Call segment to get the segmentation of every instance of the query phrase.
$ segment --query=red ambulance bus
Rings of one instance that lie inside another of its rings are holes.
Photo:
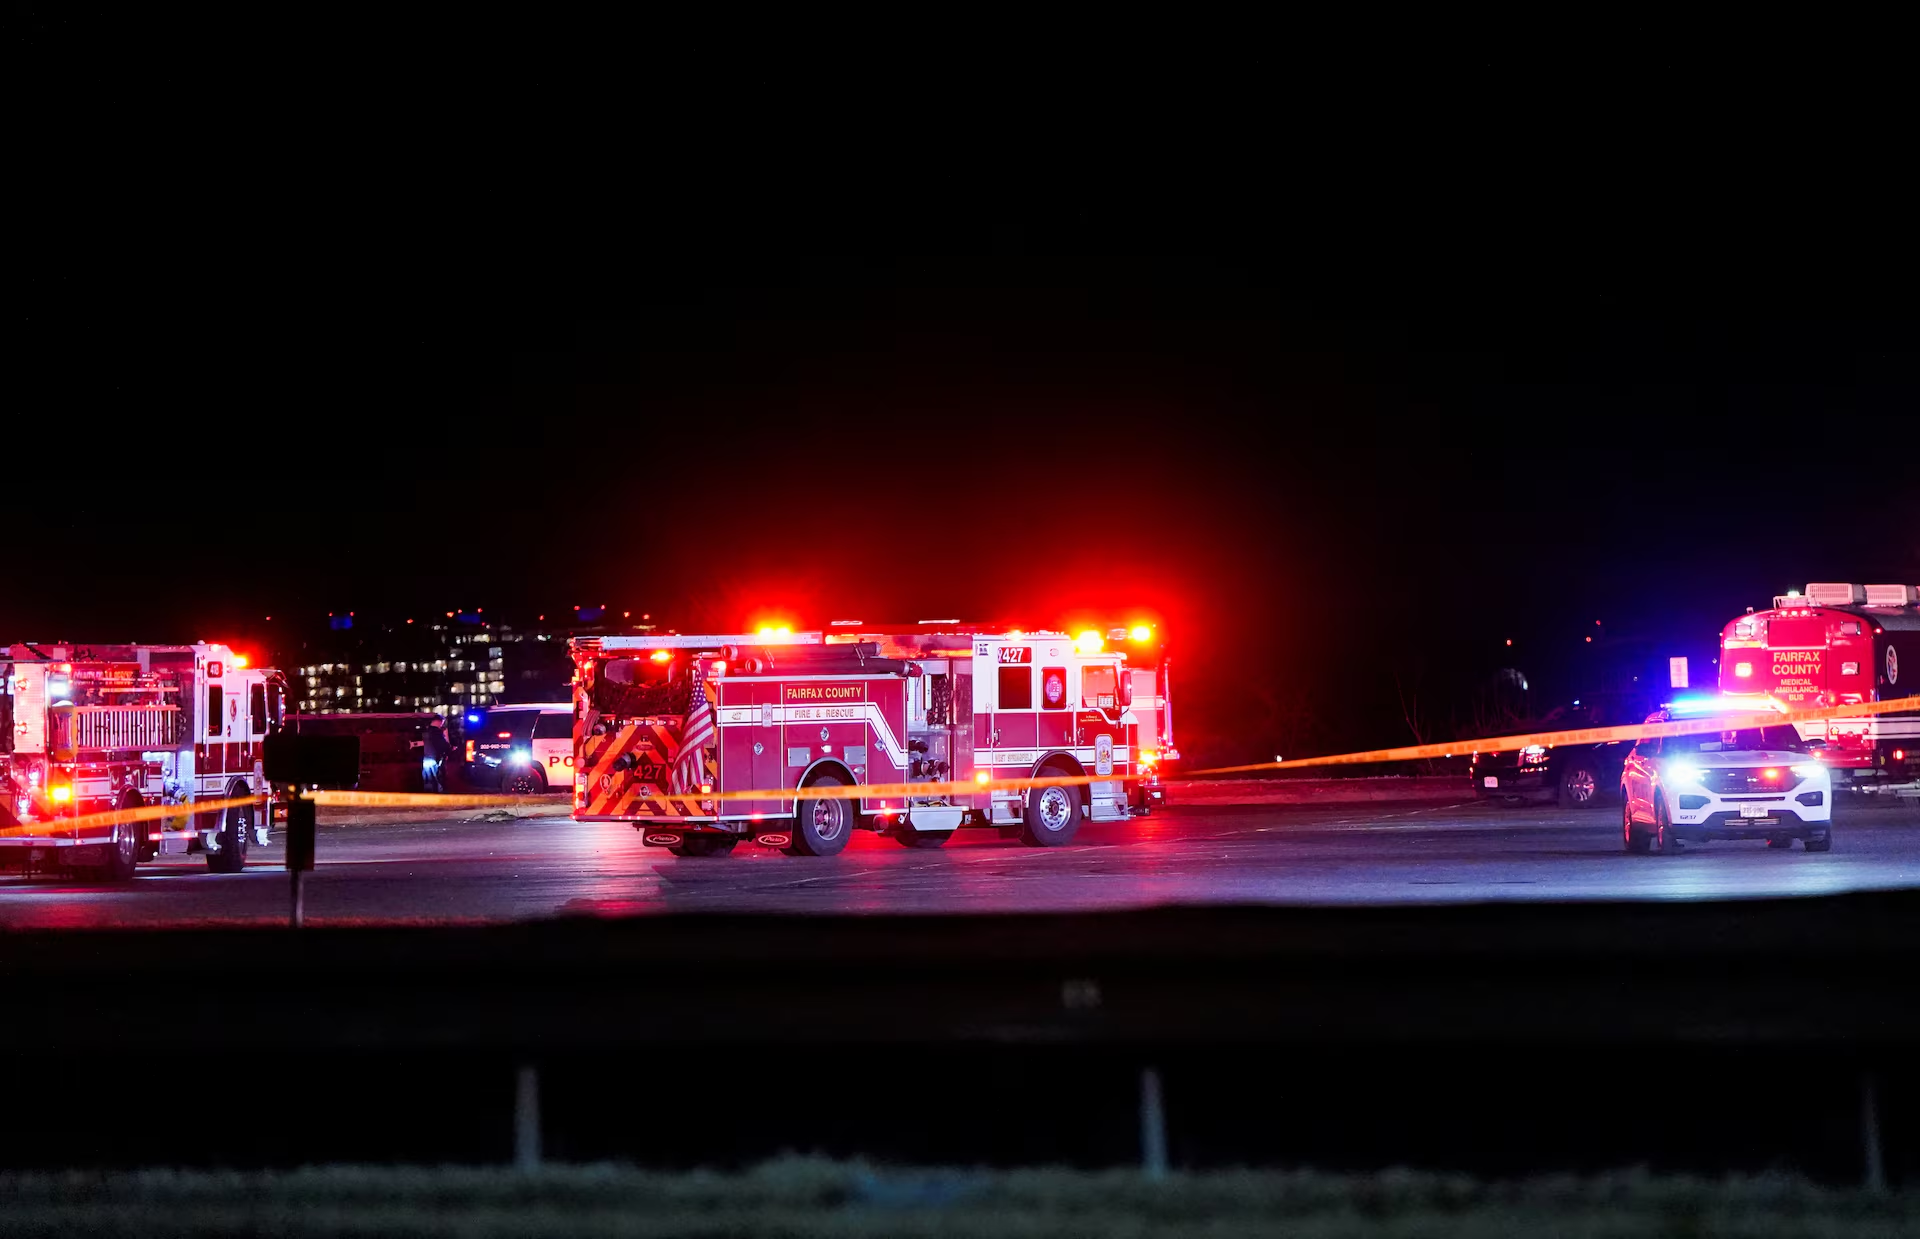
[[[1763,698],[1787,708],[1815,708],[1920,695],[1920,590],[1914,586],[1813,583],[1804,591],[1775,597],[1773,609],[1748,613],[1724,625],[1719,666],[1719,690],[1733,702],[1743,697]],[[1827,742],[1823,756],[1837,783],[1875,779],[1905,781],[1916,768],[1915,751],[1920,745],[1920,711],[1798,724],[1803,739]]]

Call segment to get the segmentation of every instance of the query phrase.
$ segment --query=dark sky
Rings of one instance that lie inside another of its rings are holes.
[[[556,299],[484,313],[444,302],[359,317],[267,303],[263,321],[78,312],[39,325],[32,371],[44,406],[81,420],[111,410],[125,422],[73,430],[13,524],[23,568],[4,604],[7,630],[25,636],[193,635],[236,634],[349,608],[377,616],[483,605],[505,614],[603,602],[659,613],[686,629],[735,627],[769,610],[814,626],[834,617],[1000,616],[1035,625],[1089,612],[1161,617],[1196,680],[1184,687],[1238,756],[1273,743],[1246,731],[1250,695],[1323,717],[1324,743],[1400,742],[1399,690],[1418,685],[1440,714],[1485,673],[1510,663],[1552,684],[1586,634],[1641,635],[1697,652],[1731,614],[1812,579],[1920,581],[1920,498],[1913,453],[1916,355],[1910,321],[1749,312],[1725,299],[1673,313],[1600,314],[1564,298],[1522,305],[1413,288],[1376,300],[1289,288],[1282,267],[1217,259],[999,257],[989,259],[791,259],[664,270],[585,316]]]

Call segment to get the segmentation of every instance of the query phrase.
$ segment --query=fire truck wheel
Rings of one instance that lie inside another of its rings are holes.
[[[113,832],[113,840],[109,848],[105,876],[109,882],[124,882],[133,879],[141,851],[141,842],[146,832],[143,823],[116,823]],[[129,790],[122,797],[118,807],[122,809],[138,809],[143,803],[139,793]]]
[[[230,807],[220,814],[220,826],[218,834],[219,850],[206,854],[209,871],[217,873],[238,873],[244,870],[248,850],[253,832],[253,806],[249,804]],[[231,798],[249,795],[250,790],[244,784],[236,783],[227,790],[226,797]]]
[[[509,795],[542,795],[549,790],[543,771],[537,767],[529,765],[514,772],[503,779],[501,787],[503,792]]]
[[[137,823],[138,828],[135,832],[136,842],[136,862],[143,862],[151,860],[157,856],[159,851],[159,844],[148,837],[151,832],[167,828],[168,819],[158,821]],[[143,796],[137,791],[129,789],[122,798],[122,808],[137,808],[144,807],[146,803]]]
[[[787,849],[789,854],[820,857],[836,855],[844,849],[854,828],[856,815],[853,800],[815,797],[798,801],[792,845]],[[832,775],[821,775],[812,781],[809,787],[834,788],[844,786],[843,781]]]
[[[736,837],[713,835],[691,834],[683,837],[683,843],[669,846],[667,850],[676,857],[725,857],[731,855],[738,841]]]
[[[1027,809],[1020,836],[1023,843],[1029,846],[1043,847],[1064,845],[1072,840],[1081,823],[1081,806],[1077,789],[1069,787],[1038,787],[1030,789]],[[1064,772],[1050,768],[1041,774]]]

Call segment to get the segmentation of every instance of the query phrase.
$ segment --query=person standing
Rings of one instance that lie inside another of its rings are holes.
[[[445,793],[444,769],[452,748],[445,731],[446,723],[444,717],[435,716],[424,734],[423,767],[423,789],[430,792]]]

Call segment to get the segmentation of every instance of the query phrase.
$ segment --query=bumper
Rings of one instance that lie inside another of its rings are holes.
[[[1812,811],[1798,806],[1799,812],[1780,807],[1769,806],[1768,817],[1759,819],[1742,817],[1737,810],[1711,813],[1699,821],[1676,821],[1670,828],[1678,839],[1700,841],[1727,840],[1756,840],[1787,837],[1820,839],[1826,837],[1831,821],[1823,809],[1818,819],[1801,815]]]
[[[1482,799],[1511,799],[1544,800],[1557,798],[1559,781],[1546,770],[1491,769],[1475,768],[1472,777],[1475,794]],[[1490,777],[1497,782],[1492,788],[1486,784]]]

